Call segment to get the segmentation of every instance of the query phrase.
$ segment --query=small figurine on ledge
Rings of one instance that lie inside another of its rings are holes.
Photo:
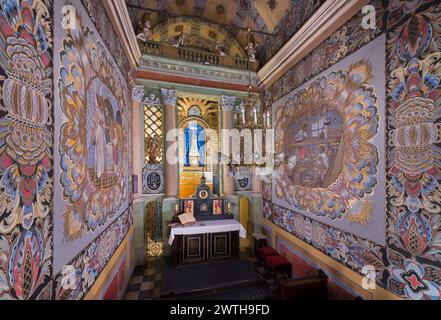
[[[182,33],[179,35],[174,43],[172,43],[172,47],[178,48],[186,45],[186,34],[185,36],[184,32],[180,32]]]
[[[249,62],[251,63],[255,63],[256,61],[256,53],[257,45],[252,35],[252,31],[251,28],[248,28],[247,33],[247,43],[248,43],[245,49],[246,53],[247,51]]]
[[[226,56],[225,50],[225,46],[224,41],[220,40],[216,40],[215,49],[220,56],[222,57]]]
[[[254,43],[250,42],[246,48],[246,50],[248,54],[249,61],[252,63],[255,63],[256,61],[256,48]]]
[[[142,30],[142,32],[137,35],[137,39],[145,43],[146,42],[152,40],[152,36],[151,25],[149,20],[146,20],[143,25]]]

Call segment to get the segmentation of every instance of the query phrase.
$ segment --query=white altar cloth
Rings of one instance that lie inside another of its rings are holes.
[[[244,227],[240,223],[235,220],[212,220],[210,221],[199,221],[192,225],[185,226],[181,225],[176,226],[171,228],[169,240],[169,245],[172,245],[174,240],[177,235],[207,234],[212,233],[231,232],[235,231],[239,231],[239,235],[242,239],[247,237],[247,233]]]

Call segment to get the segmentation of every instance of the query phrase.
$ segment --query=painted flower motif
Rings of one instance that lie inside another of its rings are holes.
[[[0,61],[1,69],[0,110],[2,114],[0,121],[0,299],[36,299],[46,296],[50,289],[51,243],[50,227],[51,223],[50,212],[52,204],[53,181],[52,176],[52,133],[50,129],[52,122],[51,114],[52,108],[51,95],[53,90],[52,79],[52,37],[51,16],[48,8],[50,1],[32,0],[34,1],[1,1],[0,6]]]
[[[100,266],[98,262],[98,256],[99,252],[106,251],[106,248],[100,248],[95,241],[87,250],[83,257],[83,261],[82,278],[82,284],[83,292],[87,292],[88,288],[92,286],[99,274],[99,268]]]
[[[49,29],[46,23],[49,13],[44,4],[37,0],[34,8],[28,1],[22,1],[20,7],[18,2],[1,5],[0,24],[2,28],[1,54],[0,61],[8,76],[2,84],[2,101],[0,105],[0,110],[6,111],[7,115],[0,120],[0,187],[3,191],[0,195],[1,204],[0,209],[0,234],[10,234],[18,224],[29,230],[37,218],[45,218],[49,213],[52,190],[51,180],[49,176],[52,170],[50,148],[52,144],[51,133],[47,126],[51,124],[50,110],[52,106],[49,97],[52,87],[52,82],[49,76],[51,72],[51,61],[50,54],[47,50],[51,45],[50,40],[45,38]]]
[[[263,209],[264,216],[265,218],[271,220],[272,218],[272,206],[270,202],[266,201],[264,201],[264,211]]]
[[[402,27],[399,40],[397,43],[397,52],[401,59],[408,61],[416,57],[420,57],[424,51],[429,47],[433,34],[433,29],[431,24],[427,21],[425,16],[421,15],[413,15],[406,24]]]
[[[296,214],[294,220],[294,222],[292,226],[294,230],[294,233],[301,237],[304,237],[305,231],[305,223],[304,218],[302,215],[298,214]]]
[[[380,257],[374,253],[374,249],[370,247],[369,243],[362,241],[365,243],[359,244],[357,240],[352,239],[353,243],[348,246],[348,252],[350,264],[357,269],[361,269],[366,266],[373,266],[377,272],[383,269],[384,265]]]
[[[425,269],[415,261],[411,260],[406,260],[403,267],[392,266],[391,272],[394,280],[396,280],[404,289],[405,294],[408,299],[415,300],[437,300],[441,299],[441,289],[439,285],[426,276]]]
[[[347,261],[347,257],[348,249],[345,243],[345,238],[342,236],[341,232],[336,229],[326,226],[326,241],[323,248],[324,252],[332,257],[338,261],[344,263]]]
[[[39,286],[44,283],[46,274],[42,271],[46,271],[42,266],[45,260],[44,251],[45,250],[42,237],[39,231],[33,228],[31,230],[23,232],[14,243],[11,249],[11,254],[9,260],[9,274],[10,284],[13,289],[15,294],[18,299],[25,300],[35,298],[34,294],[37,292]]]
[[[422,255],[426,250],[430,244],[432,239],[432,230],[429,222],[422,214],[410,212],[406,212],[400,216],[396,229],[401,238],[401,241],[405,248],[415,256]]]
[[[321,60],[321,65],[315,65],[318,67],[317,70],[320,70],[327,66],[334,64],[347,54],[348,49],[347,44],[349,40],[349,36],[347,35],[348,31],[346,27],[344,27],[334,33],[328,40],[326,40],[322,50],[324,56],[322,62]]]
[[[0,236],[0,291],[0,297],[3,299],[12,299],[11,295],[9,293],[9,287],[7,275],[8,256],[10,252],[10,245],[8,240],[4,237]]]
[[[437,109],[437,102],[441,96],[441,54],[437,53],[429,56],[422,61],[413,58],[406,67],[394,71],[389,87],[392,98],[390,104],[392,115],[391,124],[395,127],[390,132],[390,144],[396,148],[391,152],[392,158],[392,165],[390,169],[391,178],[388,189],[393,197],[393,203],[398,206],[403,205],[413,212],[423,209],[431,213],[438,213],[441,209],[438,200],[441,196],[439,181],[441,177],[441,166],[437,159],[441,158],[441,152],[436,144],[441,142],[441,132],[440,127],[436,122],[441,116]]]
[[[326,242],[326,231],[324,227],[318,222],[313,220],[312,225],[312,232],[311,241],[313,245],[317,248],[322,249]]]
[[[414,257],[424,258],[435,262],[440,261],[441,239],[441,215],[433,215],[423,210],[416,213],[405,209],[404,207],[392,207],[390,213],[388,228],[388,232],[389,244],[408,252]],[[394,257],[388,258],[393,264],[397,264]]]

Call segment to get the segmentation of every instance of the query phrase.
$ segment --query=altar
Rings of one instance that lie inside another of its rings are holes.
[[[227,200],[212,194],[203,177],[201,185],[197,188],[194,196],[187,199],[181,199],[176,209],[176,216],[183,213],[194,216],[196,223],[189,225],[182,225],[175,218],[175,223],[170,225],[169,244],[172,248],[173,258],[175,265],[202,263],[224,260],[237,260],[239,256],[239,238],[246,238],[247,233],[244,227],[237,221],[234,218],[230,211],[229,204],[225,202]]]
[[[180,225],[172,227],[170,232],[169,243],[173,249],[175,265],[210,262],[222,260],[238,259],[239,255],[239,238],[246,238],[247,234],[243,226],[235,220],[210,220],[208,221],[199,221],[192,225],[186,226]]]

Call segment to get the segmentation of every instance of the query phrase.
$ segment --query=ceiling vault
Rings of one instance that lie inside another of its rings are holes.
[[[259,34],[264,36],[277,37],[277,33],[271,33],[250,28],[242,27],[229,24],[225,24],[213,21],[201,16],[197,15],[190,16],[186,15],[180,15],[168,13],[167,11],[150,8],[145,7],[136,5],[128,4],[127,3],[127,7],[130,8],[144,11],[157,13],[164,16],[168,18],[183,17],[196,17],[202,21],[221,26],[227,29],[234,29],[243,31],[247,32],[250,29],[252,33]]]

